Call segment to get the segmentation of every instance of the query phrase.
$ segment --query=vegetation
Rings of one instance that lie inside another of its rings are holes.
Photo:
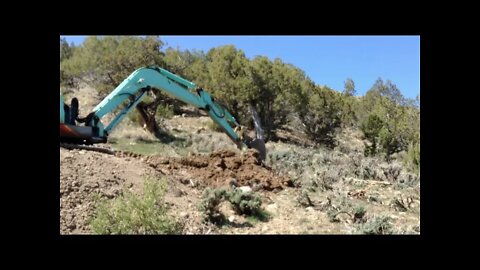
[[[158,36],[137,37],[123,36],[92,37],[87,38],[83,44],[77,47],[67,44],[65,40],[60,39],[60,87],[71,87],[83,81],[92,84],[101,95],[106,95],[134,70],[142,66],[156,65],[169,70],[195,83],[213,95],[217,101],[236,117],[241,124],[253,128],[253,123],[249,107],[254,106],[261,119],[267,141],[277,139],[277,131],[288,124],[293,128],[304,132],[313,142],[330,147],[335,146],[338,133],[345,127],[359,127],[369,142],[365,148],[365,156],[381,155],[388,160],[396,153],[405,152],[404,161],[412,171],[418,172],[420,164],[420,115],[419,100],[410,100],[403,97],[395,84],[390,81],[379,78],[364,96],[356,96],[357,92],[354,80],[347,78],[342,92],[336,91],[326,86],[318,86],[300,69],[279,59],[272,60],[261,55],[249,60],[243,51],[232,45],[216,47],[207,52],[182,50],[171,48],[163,49],[164,44]],[[138,115],[133,117],[143,124],[153,134],[160,138],[162,133],[158,126],[158,118],[169,117],[180,112],[181,102],[155,90],[148,101],[144,101],[137,107]],[[298,124],[293,124],[296,118]]]
[[[203,195],[202,200],[197,208],[204,214],[204,218],[209,221],[216,223],[222,222],[226,219],[221,213],[219,209],[219,205],[225,198],[227,190],[225,189],[217,189],[205,188]]]
[[[240,189],[235,189],[232,191],[227,193],[226,197],[231,204],[232,208],[237,214],[246,215],[256,215],[261,211],[259,211],[262,203],[260,197],[255,194],[251,192],[244,192]]]
[[[362,224],[357,227],[357,232],[361,234],[374,235],[379,235],[392,234],[393,232],[393,228],[390,222],[390,217],[386,216],[378,216],[368,220],[366,223]]]
[[[209,120],[207,124],[207,128],[213,131],[219,132],[223,132],[222,128],[216,123],[212,120]]]
[[[401,94],[398,88],[392,82],[388,81],[385,84],[382,79],[378,79],[372,88],[366,94],[362,99],[360,103],[359,118],[361,122],[361,129],[372,145],[366,148],[366,155],[374,155],[378,153],[383,153],[388,160],[392,154],[408,150],[409,145],[419,144],[420,133],[420,111],[415,101],[406,99]]]
[[[219,205],[224,201],[228,201],[234,211],[238,214],[253,217],[255,217],[260,220],[265,220],[269,216],[261,208],[262,201],[259,196],[251,192],[245,192],[240,189],[229,190],[225,188],[213,189],[207,188],[204,192],[202,199],[199,206],[199,210],[203,213],[205,219],[214,223],[221,223],[225,221],[225,218],[219,209]]]
[[[96,209],[95,217],[91,223],[92,229],[95,233],[102,234],[178,234],[182,232],[182,227],[167,214],[167,207],[163,200],[165,190],[165,186],[156,180],[148,179],[145,182],[144,193],[142,196],[136,195],[127,190],[122,197],[118,197],[111,201],[104,201],[100,203]]]
[[[266,164],[280,174],[289,176],[302,191],[296,199],[301,212],[322,211],[332,223],[332,228],[348,223],[360,234],[390,234],[402,225],[398,218],[393,220],[386,216],[375,216],[377,208],[391,208],[387,203],[392,194],[382,195],[383,188],[415,194],[419,188],[420,156],[420,99],[412,100],[405,98],[393,82],[379,78],[363,96],[359,96],[355,83],[351,78],[346,78],[343,90],[316,84],[300,69],[281,60],[260,56],[248,59],[243,51],[231,45],[214,48],[206,52],[166,48],[159,37],[110,36],[106,37],[88,37],[80,47],[67,43],[65,39],[60,39],[60,90],[78,87],[81,82],[94,86],[100,96],[105,96],[133,71],[139,67],[157,65],[179,75],[205,89],[243,125],[254,127],[249,107],[253,106],[258,113],[268,141],[282,141],[268,145]],[[111,141],[115,149],[150,155],[161,153],[168,156],[185,156],[189,153],[203,153],[234,146],[228,137],[205,130],[222,131],[213,121],[198,123],[202,127],[190,132],[179,126],[173,129],[176,137],[166,137],[162,129],[162,119],[183,113],[182,103],[155,88],[128,116],[130,120],[154,134],[157,138],[143,132],[112,134]],[[182,233],[182,227],[168,215],[163,199],[164,187],[157,181],[148,181],[143,195],[139,196],[126,191],[122,197],[100,203],[91,224],[93,231],[102,234],[145,234]],[[262,208],[262,202],[256,193],[245,193],[240,189],[213,189],[207,188],[198,207],[208,221],[223,225],[227,220],[220,210],[222,204],[228,204],[235,212],[252,222],[268,220],[268,215]],[[408,198],[404,201],[392,200],[394,208],[387,211],[404,211],[410,213],[419,208],[420,203]],[[286,133],[307,143],[292,144],[284,138]]]
[[[125,79],[135,69],[148,65],[157,65],[164,66],[163,55],[160,50],[164,43],[158,37],[148,37],[144,38],[127,36],[110,36],[102,37],[90,36],[85,39],[84,43],[80,46],[75,48],[74,53],[69,57],[65,59],[61,59],[60,66],[62,70],[67,78],[77,78],[92,83],[96,90],[105,95],[109,93]]]
[[[335,146],[335,137],[341,125],[342,117],[341,96],[334,91],[326,87],[322,88],[315,87],[311,92],[308,101],[307,106],[303,106],[303,109],[299,111],[300,118],[305,127],[306,134],[309,135],[312,140],[330,147]]]

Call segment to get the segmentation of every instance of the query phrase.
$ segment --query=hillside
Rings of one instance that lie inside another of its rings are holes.
[[[94,234],[91,224],[100,201],[104,200],[112,202],[130,192],[139,195],[144,194],[144,184],[147,179],[167,185],[164,200],[168,216],[182,226],[179,233],[188,234],[345,234],[420,233],[420,180],[418,175],[407,170],[401,161],[394,158],[388,162],[379,157],[364,157],[365,139],[359,130],[351,128],[337,134],[338,145],[332,149],[317,145],[301,133],[286,129],[278,133],[280,141],[267,143],[267,159],[263,165],[253,151],[239,151],[226,135],[211,128],[211,120],[207,117],[176,115],[171,118],[161,120],[162,125],[174,138],[171,142],[162,143],[135,123],[126,118],[110,136],[110,140],[105,147],[130,153],[116,156],[90,151],[60,149],[60,214],[61,234]],[[215,224],[204,220],[203,213],[199,209],[205,189],[224,187],[228,190],[233,190],[235,185],[244,189],[248,186],[261,200],[263,218],[237,214],[226,201],[219,204],[219,211],[225,218],[223,222]],[[66,101],[74,95],[80,99],[80,115],[85,115],[99,100],[93,88],[82,88],[66,94]],[[130,155],[137,152],[138,156]]]
[[[361,67],[374,73],[354,75],[341,73],[316,54],[307,60],[335,73],[330,75],[318,69],[315,81],[301,68],[278,57],[273,59],[263,55],[247,56],[246,51],[234,44],[223,44],[203,50],[184,50],[168,47],[160,36],[87,36],[81,45],[68,44],[64,37],[60,39],[60,92],[67,106],[61,103],[60,136],[60,221],[62,234],[367,234],[420,234],[420,96],[407,98],[408,89],[401,90],[389,78],[371,77],[386,73],[387,62],[373,69],[370,61],[362,61]],[[61,144],[80,134],[109,140],[94,151]],[[263,147],[262,141],[252,142],[260,126],[266,142],[266,158],[253,150],[238,149],[230,138],[246,145]],[[407,74],[400,71],[390,75],[397,81],[400,74],[410,84],[418,74]],[[131,110],[121,122],[110,123],[125,107]],[[305,55],[299,46],[286,52],[300,58]],[[67,125],[89,123],[94,128],[73,128]],[[102,108],[93,114],[89,114],[103,99]],[[401,48],[393,48],[391,55],[397,57]],[[226,136],[227,124],[236,129]],[[222,125],[217,125],[208,116],[208,112]],[[329,88],[333,76],[337,89]],[[80,110],[77,116],[77,103],[72,97],[78,98]],[[373,82],[372,87],[365,86],[365,80]],[[376,43],[383,49],[392,45]],[[359,48],[353,43],[349,53]],[[292,36],[293,45],[301,41]],[[342,79],[344,87],[337,88]]]

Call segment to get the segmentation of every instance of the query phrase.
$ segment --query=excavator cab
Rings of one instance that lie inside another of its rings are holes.
[[[79,103],[77,98],[73,98],[71,101],[71,105],[69,106],[66,104],[64,104],[64,106],[65,118],[64,123],[75,126],[79,113]]]
[[[72,98],[70,105],[64,103],[62,95],[60,95],[60,142],[67,143],[84,144],[105,143],[108,139],[105,137],[101,137],[98,131],[100,130],[96,127],[88,126],[83,126],[77,125],[79,120],[82,121],[79,118],[79,103],[77,98]]]

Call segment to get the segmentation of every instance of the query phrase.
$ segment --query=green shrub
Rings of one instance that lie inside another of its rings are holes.
[[[128,191],[124,192],[123,196],[110,201],[104,201],[100,203],[96,209],[94,218],[91,223],[92,229],[96,234],[178,234],[182,232],[181,226],[175,221],[167,215],[167,207],[163,200],[165,189],[165,185],[150,179],[146,179],[144,189],[144,193],[142,196],[136,195]]]
[[[244,192],[240,189],[235,189],[232,191],[222,188],[216,189],[206,188],[199,206],[199,210],[203,213],[205,220],[215,223],[223,223],[226,219],[219,209],[219,205],[224,201],[228,201],[234,211],[238,214],[257,218],[260,220],[264,220],[268,218],[268,214],[261,209],[261,200],[259,196],[250,192]]]
[[[382,129],[384,124],[380,117],[376,115],[372,114],[368,116],[368,117],[361,125],[360,127],[366,138],[373,144],[369,145],[365,145],[365,156],[371,156],[376,154],[377,153],[377,149],[378,139],[381,129]]]
[[[198,209],[204,214],[204,219],[216,223],[222,222],[226,219],[221,213],[219,209],[220,204],[225,198],[227,190],[222,188],[220,189],[216,189],[206,188],[203,193],[202,199],[200,203]]]
[[[378,142],[380,143],[382,151],[383,152],[385,153],[387,158],[388,158],[393,154],[401,150],[402,149],[401,145],[400,136],[399,134],[396,134],[388,129],[387,127],[383,127],[380,131],[378,137]]]
[[[379,235],[392,234],[393,230],[393,228],[390,222],[390,217],[386,216],[378,216],[369,220],[365,223],[360,225],[357,230],[358,233],[370,235]]]
[[[260,222],[258,221],[264,222],[268,221],[271,217],[271,214],[270,214],[266,211],[260,208],[259,208],[256,214],[254,215],[247,216],[247,220],[251,222],[251,223],[255,223]]]
[[[174,105],[168,104],[160,104],[157,108],[157,110],[155,116],[157,120],[161,120],[163,118],[171,118],[175,115]],[[139,125],[143,125],[144,124],[144,120],[141,116],[137,109],[132,109],[127,115],[128,119],[134,123]],[[145,98],[141,101],[147,104],[153,103],[154,99],[150,96],[145,96]]]
[[[364,207],[362,206],[353,207],[351,204],[346,204],[342,203],[340,209],[335,209],[329,208],[326,213],[329,220],[329,221],[333,223],[342,221],[337,217],[337,216],[342,213],[348,215],[353,223],[364,223],[366,220],[366,211]]]
[[[358,206],[360,207],[356,207],[353,212],[353,222],[356,223],[361,223],[365,222],[365,217],[366,211],[364,207],[362,206]]]
[[[255,215],[259,214],[261,207],[262,203],[260,197],[255,194],[251,192],[250,193],[246,193],[239,189],[236,189],[227,193],[227,198],[231,205],[233,209],[237,214],[248,215]]]
[[[219,125],[212,120],[209,120],[207,123],[207,128],[208,128],[213,131],[218,132],[223,132],[223,131],[220,125]]]
[[[402,151],[406,151],[409,145],[419,139],[420,117],[420,110],[418,102],[414,100],[405,98],[401,95],[400,91],[392,82],[388,81],[385,83],[382,79],[378,79],[369,91],[360,100],[357,112],[361,128],[365,135],[365,137],[373,143],[372,147],[366,149],[366,154],[384,153],[387,160],[390,160],[392,154]]]
[[[162,104],[157,107],[156,115],[156,119],[168,118],[168,119],[173,117],[175,113],[174,108],[174,106],[170,104]]]
[[[335,209],[331,209],[327,210],[327,216],[330,222],[337,222],[341,221],[337,218],[338,211],[334,210]]]
[[[379,135],[380,131],[382,128],[384,124],[381,118],[374,114],[372,114],[368,116],[368,117],[361,125],[361,129],[364,134],[366,138],[373,142],[373,141],[377,141],[376,140]]]
[[[323,144],[329,147],[335,147],[335,137],[342,123],[342,103],[339,95],[332,90],[325,88],[321,88],[315,87],[312,92],[309,99],[308,104],[304,105],[299,114],[301,120],[304,125],[306,133],[313,141]]]
[[[142,125],[144,122],[139,112],[136,109],[131,111],[127,114],[128,119],[135,124]]]
[[[407,154],[405,157],[404,162],[410,170],[416,173],[419,173],[420,169],[420,142],[415,142],[410,144],[408,149]]]

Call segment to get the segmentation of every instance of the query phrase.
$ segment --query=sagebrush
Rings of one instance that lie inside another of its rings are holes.
[[[257,217],[261,220],[266,219],[266,213],[261,209],[262,202],[259,196],[252,192],[245,192],[238,188],[232,190],[225,188],[211,189],[213,188],[205,188],[202,199],[199,205],[199,209],[203,214],[206,220],[216,223],[220,223],[226,220],[225,218],[218,208],[220,204],[225,201],[229,202],[231,207],[237,214]]]
[[[91,223],[92,231],[98,234],[180,234],[182,231],[181,225],[167,214],[167,207],[164,201],[165,183],[154,179],[147,179],[145,183],[143,195],[137,195],[129,191],[125,191],[123,196],[114,199],[110,201],[104,201],[99,204],[96,209],[94,218]]]

